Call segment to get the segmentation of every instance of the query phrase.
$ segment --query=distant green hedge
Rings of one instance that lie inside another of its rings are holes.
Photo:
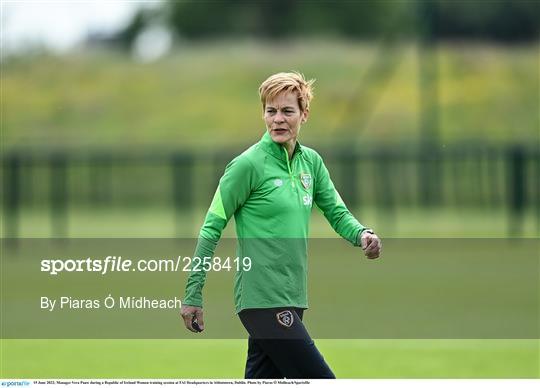
[[[419,48],[414,43],[388,47],[369,43],[311,40],[285,43],[229,42],[178,46],[170,56],[150,64],[138,64],[126,55],[113,52],[88,51],[63,57],[43,56],[7,59],[2,66],[2,146],[6,149],[31,147],[40,149],[59,148],[145,148],[150,146],[176,149],[195,147],[214,149],[246,146],[257,140],[264,130],[257,90],[261,81],[274,72],[295,69],[316,80],[310,120],[301,130],[301,139],[308,144],[323,144],[416,143],[420,137],[419,124],[420,117]],[[534,44],[513,47],[476,44],[447,44],[439,46],[433,54],[439,78],[435,90],[439,100],[436,122],[442,145],[463,140],[485,143],[516,142],[530,144],[538,140],[538,45]]]

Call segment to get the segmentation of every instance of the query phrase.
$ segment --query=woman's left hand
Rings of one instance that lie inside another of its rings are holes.
[[[361,246],[364,252],[364,255],[369,259],[375,259],[379,258],[382,250],[382,243],[380,238],[374,233],[370,231],[364,231],[360,238]]]

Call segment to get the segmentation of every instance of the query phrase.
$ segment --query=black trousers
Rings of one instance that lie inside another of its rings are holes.
[[[314,344],[302,322],[303,314],[303,309],[283,307],[285,308],[251,309],[242,310],[239,314],[240,319],[249,334],[248,345],[248,352],[245,373],[245,379],[272,379],[289,378],[334,379],[335,376]]]

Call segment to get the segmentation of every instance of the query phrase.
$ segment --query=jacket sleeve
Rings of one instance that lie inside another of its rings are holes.
[[[314,167],[316,174],[314,190],[314,201],[317,206],[322,212],[334,230],[341,236],[356,246],[359,246],[358,241],[358,235],[366,229],[351,213],[347,208],[339,194],[335,188],[328,171],[320,155],[316,154]]]
[[[240,155],[228,164],[221,179],[205,218],[204,223],[200,231],[197,244],[193,258],[199,258],[203,261],[205,257],[212,257],[223,230],[234,213],[242,206],[249,196],[256,183],[256,172],[253,166],[246,156]],[[202,270],[202,265],[198,267],[201,271],[190,271],[188,277],[183,304],[202,307],[202,291],[206,278],[206,271]],[[192,270],[195,263],[193,259],[192,264]]]

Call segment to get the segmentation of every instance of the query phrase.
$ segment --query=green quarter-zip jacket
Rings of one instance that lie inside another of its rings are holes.
[[[307,242],[310,216],[313,204],[317,205],[337,233],[354,245],[358,246],[358,235],[365,229],[348,210],[336,190],[320,155],[315,151],[298,143],[290,160],[285,147],[273,141],[266,131],[261,140],[242,153],[228,164],[218,186],[200,232],[194,257],[212,257],[216,246],[229,219],[234,215],[238,240],[237,255],[240,259],[248,256],[251,260],[251,267],[242,267],[235,274],[234,295],[236,312],[249,308],[294,307],[307,308]],[[206,277],[206,271],[192,271],[188,278],[183,304],[203,307],[202,290]]]

